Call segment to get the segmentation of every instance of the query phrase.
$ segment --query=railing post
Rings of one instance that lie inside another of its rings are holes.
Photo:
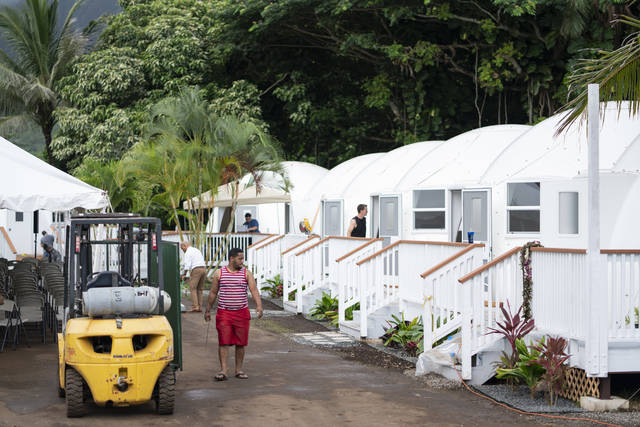
[[[426,286],[429,286],[429,283],[422,285],[424,303],[423,304],[423,313],[422,317],[423,329],[423,347],[424,351],[431,350],[434,339],[433,341],[433,316],[432,305],[433,291],[430,296],[425,293]]]
[[[340,273],[342,270],[342,266],[338,267],[339,274],[337,274],[338,286],[338,321],[339,319],[338,327],[346,321],[345,314],[345,301],[346,303],[345,292],[344,279]]]
[[[356,277],[357,277],[360,296],[360,334],[361,338],[366,339],[367,337],[367,319],[368,315],[367,304],[367,284],[370,279],[369,274],[370,267],[376,260],[374,259],[367,263],[363,264],[363,266],[356,266],[357,272]]]
[[[295,276],[296,296],[296,307],[297,314],[302,314],[302,283],[303,279],[302,278],[304,274],[304,261],[303,263],[304,258],[300,258],[294,254],[294,262],[296,266]]]
[[[459,285],[462,286],[462,314],[461,337],[461,352],[460,356],[462,364],[462,377],[466,380],[470,380],[472,376],[471,356],[472,323],[472,290],[474,279],[472,279]]]

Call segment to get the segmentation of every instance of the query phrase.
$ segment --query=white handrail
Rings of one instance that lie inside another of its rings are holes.
[[[471,357],[484,347],[500,339],[499,335],[493,334],[487,335],[491,328],[496,327],[496,321],[502,319],[501,308],[509,303],[512,309],[520,307],[522,299],[522,281],[520,265],[519,246],[509,251],[485,265],[462,277],[458,280],[462,285],[462,303],[461,348],[460,355],[462,363],[462,379],[471,379]]]
[[[283,303],[286,309],[286,304],[289,300],[289,294],[295,291],[297,294],[296,279],[297,271],[300,271],[301,266],[297,264],[301,261],[300,257],[296,257],[296,253],[305,248],[318,242],[319,236],[313,235],[308,237],[304,240],[296,243],[285,249],[281,252],[283,291]]]
[[[609,314],[609,339],[621,340],[630,339],[636,340],[640,338],[640,251],[602,251],[607,266],[605,271],[607,276],[610,313]]]
[[[423,310],[424,340],[424,349],[430,349],[433,343],[449,334],[459,327],[461,323],[462,303],[462,285],[457,281],[461,277],[469,273],[482,265],[484,248],[483,244],[474,244],[460,251],[421,275],[424,282],[422,298]]]
[[[338,283],[338,299],[339,325],[346,321],[345,312],[347,309],[360,303],[360,281],[359,266],[356,264],[361,260],[370,256],[382,249],[383,239],[373,239],[335,260],[336,270],[336,279]]]
[[[531,250],[531,265],[533,289],[531,307],[537,330],[544,333],[559,335],[567,339],[575,339],[584,340],[586,335],[586,327],[585,308],[587,301],[586,283],[587,273],[587,256],[585,250],[566,250],[558,251],[548,248],[541,249]]]
[[[401,240],[356,263],[359,267],[360,301],[360,325],[362,337],[367,335],[367,316],[377,310],[387,305],[398,302],[400,311],[404,311],[406,302],[415,302],[421,299],[422,293],[422,281],[418,275],[426,268],[430,268],[469,245],[457,243]]]

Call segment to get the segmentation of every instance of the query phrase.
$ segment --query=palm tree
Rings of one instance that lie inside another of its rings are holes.
[[[220,185],[230,184],[234,198],[232,209],[234,216],[242,178],[249,173],[259,192],[264,172],[282,172],[279,153],[274,142],[256,124],[241,121],[234,117],[219,117],[210,111],[210,107],[197,88],[185,88],[175,97],[162,100],[153,107],[145,132],[145,141],[135,146],[123,162],[123,168],[131,172],[145,185],[155,188],[155,199],[169,204],[182,241],[183,231],[178,218],[184,215],[188,220],[196,245],[200,245],[205,237],[206,225],[204,211],[213,207],[211,202],[208,206],[203,197],[208,190],[212,201]],[[215,259],[219,259],[233,226],[232,221],[226,230],[223,244],[217,248]],[[179,204],[186,199],[188,211],[182,211]]]
[[[217,142],[215,156],[221,175],[221,184],[230,186],[232,195],[231,218],[226,230],[223,243],[217,250],[215,259],[220,259],[225,255],[220,253],[220,249],[225,247],[233,227],[233,219],[235,219],[239,194],[242,190],[241,181],[247,175],[251,176],[249,183],[255,185],[256,191],[260,193],[263,183],[264,172],[272,172],[280,174],[284,178],[285,186],[288,186],[288,180],[280,162],[281,157],[276,144],[270,137],[254,124],[249,122],[243,122],[234,117],[226,117],[218,120],[215,132],[215,138]]]
[[[87,38],[72,29],[73,16],[80,4],[79,0],[72,6],[61,26],[58,15],[58,0],[26,0],[24,5],[21,9],[5,6],[0,8],[0,32],[9,45],[10,51],[0,50],[0,108],[5,116],[1,119],[3,124],[18,123],[26,119],[32,121],[40,127],[44,136],[47,157],[49,162],[53,161],[51,146],[53,128],[56,122],[54,112],[61,99],[56,91],[58,84],[68,71],[71,63],[76,57],[83,53],[87,44]]]
[[[635,32],[629,35],[621,47],[612,51],[596,51],[597,58],[580,60],[576,69],[568,78],[569,88],[569,95],[578,94],[562,108],[567,112],[558,128],[557,133],[561,133],[582,116],[587,107],[587,85],[591,83],[598,83],[600,87],[600,101],[616,101],[619,113],[625,101],[630,101],[630,114],[636,115],[640,109],[640,20],[625,16],[614,21],[629,25],[634,28]]]

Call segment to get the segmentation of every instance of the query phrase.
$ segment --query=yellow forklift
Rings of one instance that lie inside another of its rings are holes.
[[[58,336],[59,361],[58,368],[59,381],[58,390],[60,396],[66,398],[67,417],[78,417],[88,413],[92,401],[99,406],[118,407],[137,405],[153,400],[158,414],[172,414],[174,409],[176,370],[181,368],[179,261],[177,244],[162,244],[161,220],[130,214],[86,214],[72,217],[67,228],[65,263],[65,297],[63,331]]]

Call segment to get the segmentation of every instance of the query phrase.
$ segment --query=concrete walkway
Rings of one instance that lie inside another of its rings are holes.
[[[156,416],[152,404],[132,408],[108,409],[95,408],[87,417],[75,420],[66,418],[64,401],[56,396],[56,347],[51,344],[0,353],[0,426],[91,425],[109,426],[136,425],[173,425],[206,426],[253,425],[263,426],[282,425],[300,426],[385,425],[521,425],[541,422],[548,425],[548,420],[520,416],[493,405],[462,390],[436,391],[396,369],[378,368],[343,359],[339,353],[294,342],[286,334],[296,331],[278,329],[269,325],[269,319],[260,321],[257,326],[253,321],[245,368],[250,377],[247,381],[231,378],[225,382],[214,382],[212,378],[218,369],[215,324],[210,325],[208,345],[205,349],[206,326],[200,313],[183,314],[185,370],[178,375],[176,412],[173,416]]]

